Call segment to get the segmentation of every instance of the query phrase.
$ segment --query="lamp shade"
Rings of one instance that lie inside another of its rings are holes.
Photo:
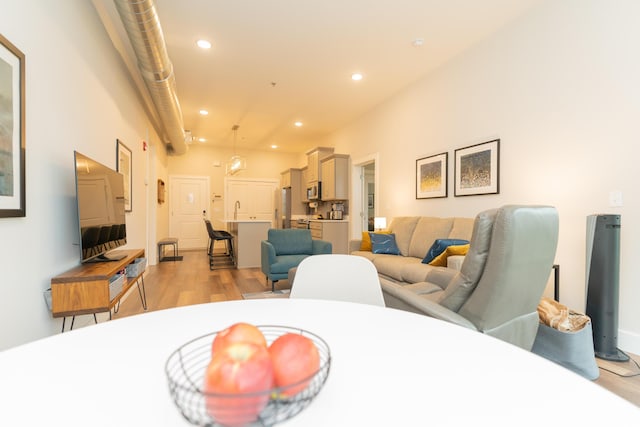
[[[386,217],[375,217],[374,220],[374,228],[379,230],[384,229],[386,229],[387,225],[386,221]]]
[[[226,171],[227,175],[233,175],[241,170],[246,169],[246,159],[240,156],[234,155],[230,159],[226,166]]]

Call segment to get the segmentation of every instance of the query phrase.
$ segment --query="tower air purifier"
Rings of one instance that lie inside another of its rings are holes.
[[[586,255],[586,290],[587,296],[586,313],[591,319],[592,323],[594,348],[596,357],[606,360],[617,361],[625,361],[630,358],[617,348],[618,324],[620,240],[621,216],[613,214],[599,214],[587,216]]]

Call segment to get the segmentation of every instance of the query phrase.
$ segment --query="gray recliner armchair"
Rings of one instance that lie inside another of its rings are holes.
[[[406,285],[399,285],[381,277],[381,282],[386,306],[423,314],[463,326],[495,337],[530,351],[535,339],[539,323],[537,308],[551,272],[555,256],[558,237],[558,214],[555,208],[547,206],[522,206],[510,205],[480,213],[476,217],[469,250],[459,272],[442,271],[429,277],[443,291],[422,293],[421,289],[435,289],[427,283]]]

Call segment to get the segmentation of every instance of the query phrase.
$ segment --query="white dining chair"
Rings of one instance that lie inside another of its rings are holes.
[[[380,306],[385,306],[380,283],[376,268],[370,260],[360,256],[336,254],[312,255],[304,259],[298,266],[294,277],[290,294],[290,298],[300,298],[334,300],[362,303]]]

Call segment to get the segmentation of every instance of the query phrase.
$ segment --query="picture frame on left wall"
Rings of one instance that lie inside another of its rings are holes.
[[[0,34],[0,217],[26,217],[25,155],[25,55],[14,45],[10,41]]]
[[[132,212],[132,152],[123,142],[118,139],[117,142],[117,171],[121,173],[124,177],[124,182],[125,212]]]

